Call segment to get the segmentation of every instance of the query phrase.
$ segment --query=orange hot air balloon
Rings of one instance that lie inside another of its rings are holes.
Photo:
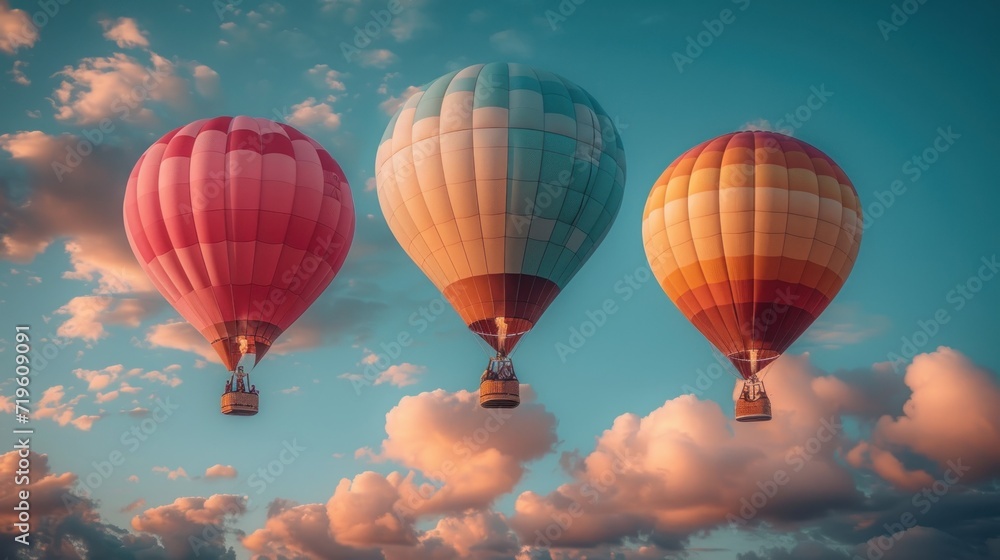
[[[736,419],[744,422],[771,419],[770,403],[762,383],[765,368],[780,356],[815,320],[840,290],[855,263],[862,235],[862,214],[858,194],[844,172],[825,154],[805,142],[775,132],[746,131],[727,134],[698,145],[675,160],[653,185],[644,210],[642,228],[645,251],[653,273],[671,300],[711,343],[730,359],[745,383],[736,405]]]
[[[216,350],[231,376],[220,402],[223,414],[252,415],[258,412],[259,396],[248,375],[277,339],[329,285],[347,257],[356,225],[350,187],[339,164],[316,142],[289,125],[262,119],[240,116],[198,120],[168,133],[152,145],[137,162],[128,181],[123,209],[126,234],[138,262],[160,292],[191,325],[199,331]]]

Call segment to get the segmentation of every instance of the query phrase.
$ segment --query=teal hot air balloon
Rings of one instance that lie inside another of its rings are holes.
[[[481,380],[480,400],[484,407],[514,408],[519,403],[518,382],[508,355],[599,245],[619,212],[625,180],[625,158],[620,136],[610,117],[589,93],[560,76],[521,64],[495,63],[471,66],[436,79],[407,100],[391,120],[379,146],[376,163],[377,190],[382,211],[394,236],[419,268],[432,280],[470,328],[496,352]]]

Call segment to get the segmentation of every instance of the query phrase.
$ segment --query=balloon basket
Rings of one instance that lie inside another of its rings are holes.
[[[221,398],[220,408],[222,413],[227,415],[242,416],[249,416],[256,415],[259,411],[259,394],[246,392],[235,391],[231,391],[223,394]]]
[[[762,396],[753,402],[742,398],[736,401],[735,414],[737,422],[751,422],[768,421],[772,419],[770,399],[766,396]]]
[[[735,419],[739,422],[753,422],[768,421],[772,419],[771,402],[765,391],[762,384],[755,378],[751,381],[746,382],[740,396],[736,401],[735,406]]]
[[[512,363],[509,357],[499,354],[495,357],[492,357],[481,378],[480,389],[480,407],[485,408],[501,408],[508,409],[517,407],[520,403],[519,388],[520,383],[514,372]]]
[[[485,380],[480,383],[480,405],[484,408],[515,408],[520,404],[519,389],[519,380]]]

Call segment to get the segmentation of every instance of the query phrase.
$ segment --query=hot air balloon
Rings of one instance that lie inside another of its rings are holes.
[[[129,242],[140,264],[160,293],[214,348],[231,376],[220,401],[223,414],[252,415],[259,411],[259,394],[248,375],[277,339],[329,285],[348,255],[356,223],[350,187],[339,164],[317,142],[290,126],[264,119],[239,116],[199,120],[165,134],[140,157],[129,178],[124,203],[124,223]]]
[[[491,357],[480,383],[480,405],[489,408],[513,408],[519,404],[519,385],[509,354],[597,247],[611,226],[620,206],[625,178],[625,160],[620,136],[610,118],[591,95],[571,82],[552,73],[517,64],[493,63],[475,65],[437,78],[407,100],[390,121],[377,152],[376,177],[379,202],[390,229],[404,250],[453,306],[469,329],[489,345]]]
[[[841,289],[856,260],[862,235],[862,215],[857,193],[844,172],[825,154],[805,142],[774,132],[746,131],[727,134],[698,145],[677,158],[655,182],[644,209],[642,227],[645,250],[652,272],[668,296],[701,333],[732,362],[744,384],[736,403],[736,420],[759,421],[771,419],[771,405],[762,381],[767,368],[809,327]]]

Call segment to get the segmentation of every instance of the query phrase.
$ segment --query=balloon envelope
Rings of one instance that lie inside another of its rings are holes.
[[[409,256],[442,292],[470,328],[500,353],[509,353],[598,246],[612,224],[621,203],[625,178],[625,159],[620,137],[610,118],[592,96],[574,84],[554,74],[518,64],[496,63],[471,66],[436,79],[407,100],[390,122],[377,152],[376,173],[379,201],[391,231]]]
[[[661,286],[686,317],[722,352],[729,357],[743,377],[750,378],[759,367],[780,355],[810,326],[842,287],[854,264],[862,236],[862,216],[858,196],[848,177],[828,156],[805,142],[774,132],[748,131],[727,134],[703,143],[683,154],[664,171],[651,190],[643,215],[642,231],[646,255]]]
[[[349,185],[340,166],[318,143],[290,126],[263,119],[244,117],[220,117],[200,120],[166,134],[142,155],[129,178],[124,205],[125,228],[133,251],[152,282],[177,311],[213,345],[228,370],[234,370],[242,354],[254,354],[256,365],[280,334],[294,322],[330,283],[345,260],[353,237],[355,218]]]

